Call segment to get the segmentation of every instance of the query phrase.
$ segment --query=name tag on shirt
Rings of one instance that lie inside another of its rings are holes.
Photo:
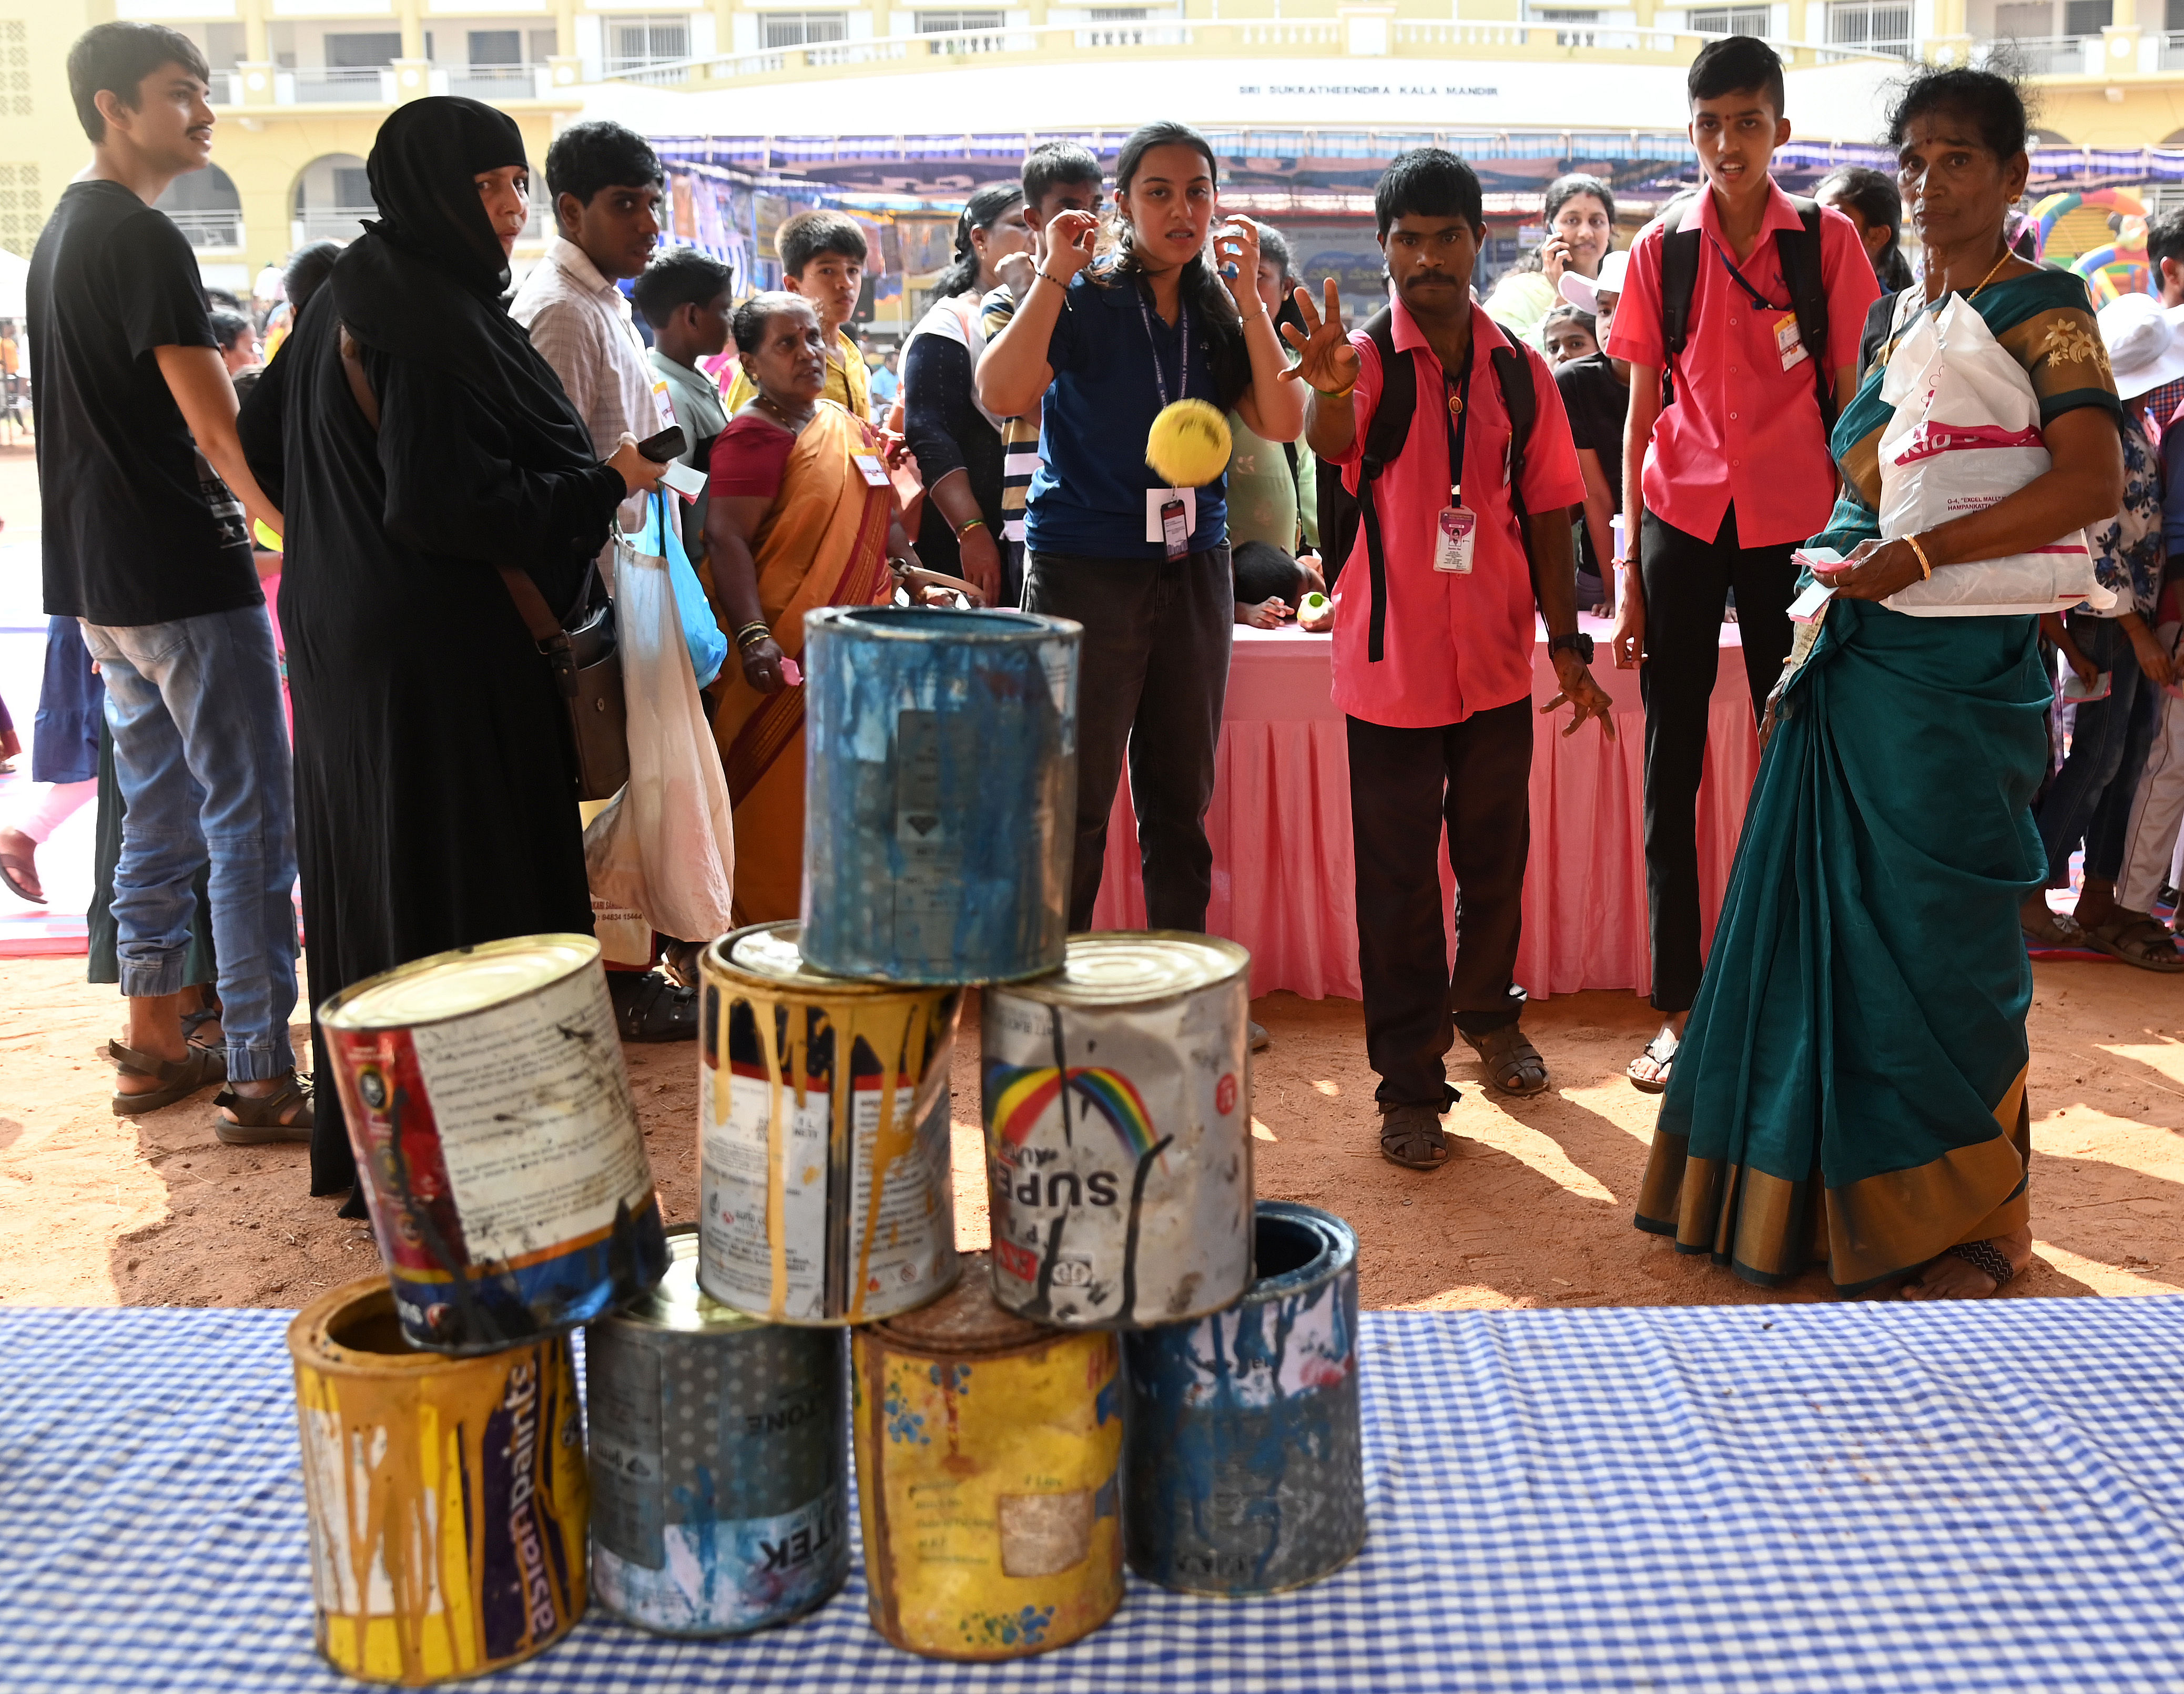
[[[878,456],[868,453],[856,453],[852,458],[868,486],[884,487],[890,486],[890,478],[882,461]]]
[[[652,397],[662,430],[677,427],[678,421],[675,414],[669,386],[666,380],[662,378],[655,380],[652,385]]]
[[[1198,527],[1195,489],[1153,488],[1146,491],[1145,541],[1150,544],[1161,544],[1167,549],[1168,558],[1180,558],[1187,555],[1189,537]],[[1170,532],[1171,524],[1180,521],[1183,547],[1178,551]]]
[[[1477,515],[1466,508],[1444,508],[1439,514],[1434,566],[1435,571],[1460,575],[1472,574],[1477,524]]]
[[[1793,311],[1777,319],[1774,326],[1774,334],[1782,369],[1786,372],[1810,357],[1803,346],[1796,316]]]

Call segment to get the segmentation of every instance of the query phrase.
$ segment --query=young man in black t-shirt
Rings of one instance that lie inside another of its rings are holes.
[[[151,205],[176,178],[209,162],[213,124],[206,61],[186,36],[157,25],[110,22],[87,31],[68,57],[71,95],[95,153],[63,194],[31,256],[28,303],[47,611],[78,619],[105,682],[125,818],[113,898],[129,1034],[109,1049],[119,1069],[116,1115],[153,1110],[226,1077],[215,1131],[231,1143],[309,1139],[312,1114],[287,1032],[297,992],[291,891],[296,875],[289,756],[272,638],[253,557],[249,519],[282,523],[252,476],[237,441],[237,406],[187,238]],[[208,859],[225,1053],[186,1042],[180,1018],[195,873]]]
[[[1612,612],[1613,518],[1622,508],[1624,433],[1628,406],[1628,366],[1598,352],[1556,366],[1554,375],[1578,449],[1587,496],[1581,510],[1577,562],[1579,604],[1604,616]],[[1627,252],[1608,253],[1596,278],[1588,279],[1572,269],[1562,280],[1561,292],[1570,304],[1592,315],[1596,344],[1605,347],[1628,264]]]

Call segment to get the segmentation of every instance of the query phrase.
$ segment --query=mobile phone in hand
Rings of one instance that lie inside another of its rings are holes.
[[[2091,684],[2086,683],[2074,667],[2065,670],[2061,692],[2063,700],[2074,703],[2086,703],[2101,701],[2109,697],[2112,686],[2112,671],[2100,671]]]
[[[653,462],[663,464],[675,458],[688,450],[687,436],[678,425],[671,426],[637,443],[640,455]]]

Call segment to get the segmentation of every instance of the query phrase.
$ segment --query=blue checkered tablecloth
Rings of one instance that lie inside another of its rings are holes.
[[[1368,1314],[1362,1334],[1370,1541],[1357,1562],[1316,1588],[1269,1600],[1220,1603],[1132,1583],[1118,1618],[1083,1643],[998,1667],[933,1663],[890,1648],[867,1626],[861,1573],[821,1612],[746,1639],[683,1643],[592,1617],[548,1654],[471,1686],[543,1691],[1097,1691],[1099,1694],[1279,1694],[1279,1691],[1641,1690],[1778,1694],[2184,1691],[2184,1298]],[[94,1310],[0,1312],[0,1688],[227,1693],[352,1687],[313,1654],[304,1523],[281,1312]]]

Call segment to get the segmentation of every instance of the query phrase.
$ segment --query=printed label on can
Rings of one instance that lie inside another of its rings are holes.
[[[838,1585],[846,1560],[846,1518],[842,1491],[837,1486],[801,1509],[766,1518],[667,1524],[663,1530],[664,1563],[655,1569],[627,1559],[600,1541],[594,1544],[593,1576],[599,1596],[611,1610],[660,1630],[691,1633],[744,1630],[794,1614],[824,1599]]]
[[[985,997],[983,1095],[997,1300],[1011,1312],[1066,1325],[1162,1324],[1227,1305],[1242,1294],[1251,1277],[1251,1196],[1248,1104],[1240,1085],[1246,1061],[1246,1001],[1240,980],[1142,1008],[1065,1008],[989,988]]]
[[[951,800],[960,810],[960,798],[978,771],[979,719],[967,713],[905,708],[896,720],[895,804],[897,864],[891,880],[897,937],[917,934],[914,925],[933,920],[952,926],[964,897],[964,843],[951,825]]]
[[[854,1147],[844,1150],[846,1171],[835,1167],[830,1097],[822,1078],[809,1080],[801,1097],[785,1083],[778,1091],[782,1136],[782,1286],[776,1288],[768,1208],[777,1091],[767,1078],[738,1065],[709,1078],[701,1093],[701,1280],[709,1291],[745,1310],[775,1313],[788,1321],[823,1323],[858,1308],[874,1316],[919,1305],[951,1280],[954,1255],[947,1093],[942,1090],[908,1146],[885,1165],[874,1219],[872,1181],[883,1104],[881,1078],[859,1078],[852,1090]],[[915,1087],[900,1082],[894,1090],[894,1126],[898,1134],[908,1125],[916,1104]],[[721,1091],[727,1094],[726,1112],[715,1112]]]

